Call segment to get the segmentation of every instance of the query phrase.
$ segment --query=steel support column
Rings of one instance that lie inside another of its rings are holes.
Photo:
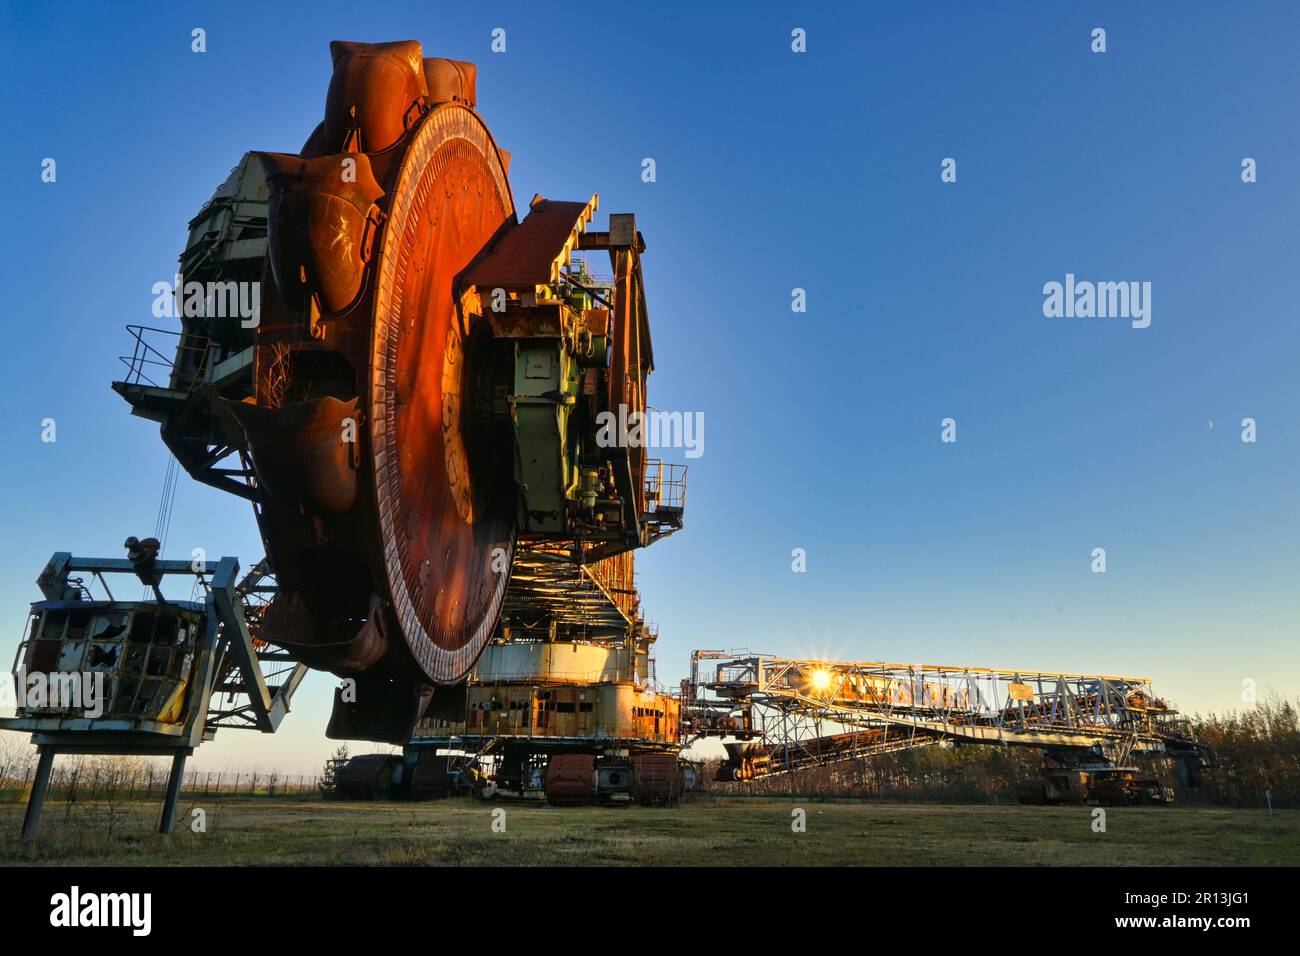
[[[21,835],[24,840],[35,839],[39,826],[40,818],[52,773],[53,763],[56,751],[53,746],[45,745],[38,748],[38,762],[26,811]]]
[[[183,751],[173,757],[162,813],[159,832],[165,835],[173,833],[176,814],[187,756]]]

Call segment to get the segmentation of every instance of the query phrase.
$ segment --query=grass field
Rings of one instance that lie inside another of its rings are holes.
[[[0,805],[0,864],[123,865],[668,865],[1215,865],[1300,865],[1300,814],[1193,808],[1108,808],[1105,833],[1095,832],[1089,807],[952,806],[726,800],[669,808],[564,808],[458,800],[429,803],[354,803],[266,798],[227,798],[200,802],[182,800],[181,827],[169,838],[152,833],[159,808],[152,802],[113,807],[80,803],[69,813],[55,800],[47,805],[40,840],[28,845],[18,839],[22,807],[14,803]],[[806,833],[792,833],[792,807],[806,809]],[[191,832],[192,810],[201,806],[206,814],[206,833]],[[493,832],[494,810],[505,810],[505,832]]]

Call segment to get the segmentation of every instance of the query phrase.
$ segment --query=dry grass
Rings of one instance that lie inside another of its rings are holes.
[[[183,801],[179,832],[167,839],[151,832],[159,812],[156,804],[135,803],[116,808],[111,832],[95,805],[80,805],[65,819],[62,805],[48,805],[41,839],[30,845],[17,840],[22,807],[0,805],[0,864],[167,865],[718,865],[1200,865],[1293,864],[1300,859],[1300,814],[1189,808],[1108,808],[1106,833],[1093,833],[1091,808],[904,805],[802,802],[807,812],[807,833],[792,833],[790,802],[734,800],[676,808],[553,808],[527,804],[489,804],[465,800],[430,803],[359,803],[239,798],[208,801],[206,834],[187,829],[195,801]],[[493,810],[505,809],[506,833],[492,832]]]

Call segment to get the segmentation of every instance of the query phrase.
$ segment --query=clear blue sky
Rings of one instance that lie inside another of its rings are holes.
[[[691,464],[686,530],[643,555],[639,578],[649,616],[660,624],[659,677],[682,677],[690,648],[750,646],[780,653],[1146,674],[1188,711],[1239,707],[1242,678],[1293,697],[1300,692],[1300,443],[1296,264],[1300,221],[1300,8],[1292,4],[895,4],[883,8],[749,4],[737,15],[691,6],[306,3],[295,13],[225,4],[0,4],[0,67],[10,145],[1,155],[0,301],[4,301],[3,510],[0,522],[0,658],[7,667],[39,569],[52,551],[118,556],[124,536],[152,532],[167,457],[155,431],[110,391],[129,322],[151,323],[152,283],[171,278],[189,219],[247,149],[297,150],[323,111],[331,39],[421,39],[425,52],[478,62],[480,111],[512,159],[515,197],[601,198],[602,212],[634,210],[649,247],[645,265],[658,368],[650,385],[655,407],[705,413],[705,455]],[[332,745],[323,740],[330,678],[314,675],[276,738],[225,732],[195,765],[313,770]],[[261,554],[247,505],[183,479],[168,543],[169,554]],[[1070,271],[1083,279],[1152,282],[1152,326],[1140,331],[1117,319],[1046,319],[1041,287]],[[957,444],[939,442],[940,419],[957,419]],[[507,29],[507,53],[488,52],[492,28]],[[791,28],[807,29],[808,53],[791,53]],[[807,289],[808,313],[791,313],[791,288]],[[41,183],[40,161],[57,158],[58,183]],[[940,183],[942,158],[958,160],[957,183]],[[1239,422],[1257,419],[1258,443],[1242,444]],[[208,53],[189,51],[194,26],[206,28]],[[1241,182],[1242,158],[1257,159],[1258,183]],[[1090,52],[1090,31],[1107,29],[1107,53]],[[1090,572],[1094,547],[1107,549],[1107,574]],[[40,442],[44,417],[58,420],[57,443]],[[807,549],[807,573],[790,571],[794,547]],[[641,182],[642,158],[656,159],[657,183]]]

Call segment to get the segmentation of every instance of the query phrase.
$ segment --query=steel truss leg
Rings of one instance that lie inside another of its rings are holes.
[[[47,745],[38,747],[38,761],[31,792],[25,814],[21,835],[24,840],[35,839],[38,830],[40,819],[52,772],[56,748]]]
[[[183,778],[187,755],[183,753],[178,753],[173,758],[163,809],[159,830],[163,834],[170,834],[174,831],[176,812]]]

